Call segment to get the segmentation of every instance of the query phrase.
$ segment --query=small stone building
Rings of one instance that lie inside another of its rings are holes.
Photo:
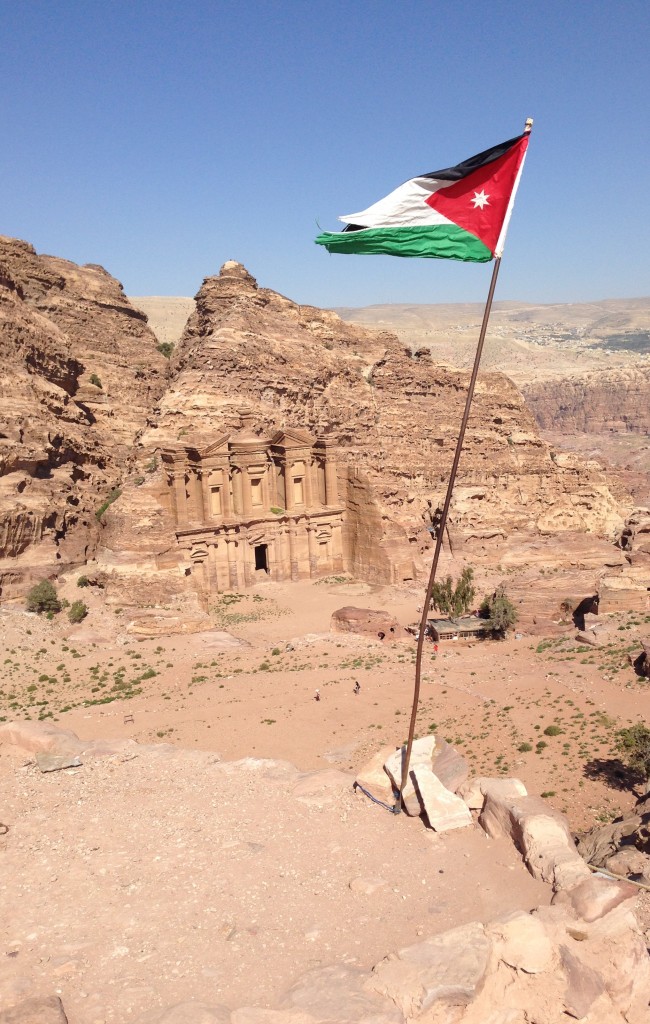
[[[258,436],[252,429],[254,415],[242,415],[242,429],[233,435],[223,434],[205,447],[182,446],[163,448],[161,453],[178,545],[185,550],[199,589],[206,598],[221,592],[245,589],[259,579],[292,580],[312,578],[343,570],[342,524],[344,511],[339,499],[334,444],[294,429],[280,430],[271,437]]]
[[[492,634],[492,625],[490,620],[474,617],[463,617],[456,619],[428,619],[428,624],[431,637],[434,641],[463,638],[482,638]]]

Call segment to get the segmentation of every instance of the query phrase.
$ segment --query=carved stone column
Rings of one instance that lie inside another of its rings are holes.
[[[184,529],[188,523],[186,486],[185,471],[184,467],[175,469],[172,476],[173,495],[176,523],[178,529]]]
[[[234,513],[240,516],[243,514],[243,499],[242,476],[242,472],[239,468],[235,468],[232,479],[233,483]]]
[[[310,577],[313,578],[318,575],[318,547],[316,534],[317,530],[317,526],[309,524],[307,528],[308,534],[309,563],[310,569]]]
[[[338,489],[337,466],[328,453],[325,463],[325,477],[326,499],[326,505],[329,507],[337,506],[339,502]]]
[[[310,509],[313,504],[313,492],[311,468],[311,458],[309,455],[305,460],[304,491],[305,506]]]
[[[242,480],[242,484],[243,506],[242,510],[244,517],[250,518],[252,515],[252,502],[251,479],[249,467],[244,467],[241,474]]]
[[[221,496],[222,502],[222,514],[224,518],[232,518],[232,506],[230,490],[230,483],[228,467],[224,467],[222,471]]]
[[[237,542],[235,537],[226,537],[228,565],[230,590],[237,591],[239,588],[239,583],[237,561]]]
[[[289,542],[290,576],[292,581],[298,581],[300,577],[299,574],[299,568],[297,546],[296,529],[294,525],[288,527]]]
[[[295,506],[294,501],[293,476],[292,472],[293,466],[293,462],[288,460],[284,460],[283,465],[283,470],[285,486],[285,507],[287,511],[293,510]]]

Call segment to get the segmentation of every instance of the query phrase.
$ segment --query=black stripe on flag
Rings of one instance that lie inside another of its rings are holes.
[[[471,157],[455,166],[419,175],[416,177],[452,181],[457,181],[502,156],[525,136],[520,135]]]

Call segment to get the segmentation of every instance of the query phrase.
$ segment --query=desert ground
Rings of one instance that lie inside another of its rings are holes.
[[[262,583],[246,594],[223,595],[212,609],[214,632],[144,638],[128,635],[129,610],[104,605],[102,592],[92,587],[80,590],[72,573],[59,593],[72,601],[83,595],[91,612],[81,625],[71,626],[63,612],[51,619],[25,612],[20,601],[0,609],[4,646],[0,717],[51,721],[85,738],[130,737],[144,743],[166,742],[194,750],[213,751],[228,760],[245,757],[287,759],[303,771],[334,767],[350,773],[359,769],[381,746],[402,744],[407,734],[413,687],[415,640],[390,642],[330,632],[331,612],[345,605],[388,609],[404,625],[419,620],[420,588],[371,586],[341,577],[297,583]],[[475,774],[514,775],[566,814],[576,831],[608,819],[634,802],[633,782],[617,762],[612,743],[615,730],[641,718],[647,710],[647,685],[626,661],[650,619],[639,613],[606,616],[611,627],[601,648],[579,646],[572,623],[559,624],[553,637],[512,633],[506,641],[441,641],[437,655],[427,645],[417,733],[439,732],[463,753]]]
[[[90,615],[73,627],[62,612],[48,620],[14,602],[0,609],[4,650],[1,719],[53,722],[85,739],[135,739],[142,746],[43,775],[23,749],[0,745],[0,818],[11,825],[11,835],[0,837],[3,897],[12,911],[2,925],[5,959],[0,968],[0,996],[12,1004],[24,997],[55,992],[62,998],[70,1024],[108,1024],[147,1020],[159,1008],[190,1000],[228,1006],[275,1006],[305,972],[330,965],[366,971],[396,948],[455,926],[549,903],[552,889],[529,875],[509,839],[488,839],[479,828],[436,834],[419,819],[396,816],[352,791],[354,772],[382,747],[401,744],[407,732],[413,677],[414,640],[387,642],[329,632],[331,612],[347,603],[390,609],[403,624],[416,620],[420,590],[376,587],[341,577],[315,582],[258,585],[250,594],[224,595],[213,611],[215,631],[141,639],[125,632],[128,610],[109,607],[95,588],[83,589]],[[576,830],[607,820],[634,801],[630,781],[611,760],[614,729],[642,715],[647,690],[624,661],[640,617],[613,616],[614,640],[607,649],[579,648],[569,627],[546,640],[521,634],[502,641],[449,641],[427,650],[418,734],[437,731],[453,742],[477,774],[516,776],[568,816]],[[59,592],[73,600],[81,592],[70,574]]]

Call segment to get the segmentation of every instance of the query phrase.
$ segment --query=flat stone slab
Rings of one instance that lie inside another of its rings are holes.
[[[82,766],[81,760],[76,756],[62,754],[36,753],[35,760],[39,770],[44,773]]]
[[[412,778],[413,770],[420,765],[431,769],[433,755],[436,745],[435,735],[430,735],[414,741],[412,748],[409,766],[409,775],[403,793],[405,803],[411,798],[415,797],[415,790]],[[384,764],[384,768],[391,780],[396,790],[400,789],[403,762],[406,752],[406,746],[404,745],[393,753]],[[415,812],[419,814],[419,806]]]
[[[419,766],[414,768],[410,774],[415,781],[416,787],[430,825],[434,829],[439,832],[471,825],[473,820],[469,809],[464,801],[446,788],[430,769]]]

